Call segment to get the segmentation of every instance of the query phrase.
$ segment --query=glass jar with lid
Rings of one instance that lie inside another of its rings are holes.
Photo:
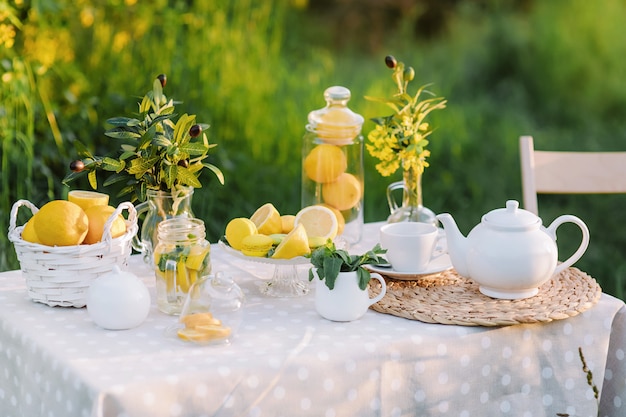
[[[176,217],[159,222],[157,229],[157,242],[153,254],[155,266],[157,306],[161,312],[175,315],[180,314],[184,302],[190,287],[200,278],[211,273],[210,250],[210,244],[205,238],[205,226],[202,220],[195,218],[188,218]]]
[[[302,148],[302,178],[301,201],[302,207],[321,203],[333,210],[339,217],[339,232],[338,239],[349,245],[360,241],[363,227],[363,204],[364,188],[363,165],[363,138],[360,132],[365,118],[348,108],[348,102],[351,96],[350,90],[341,86],[331,86],[324,91],[325,107],[309,113]]]

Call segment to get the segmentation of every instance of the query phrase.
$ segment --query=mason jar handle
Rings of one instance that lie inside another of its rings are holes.
[[[392,213],[399,208],[398,204],[397,203],[393,197],[393,191],[400,189],[401,189],[405,190],[406,188],[404,181],[400,181],[392,183],[387,187],[387,199],[391,214]]]
[[[133,249],[140,253],[145,254],[146,247],[141,240],[141,233],[138,231],[132,238],[131,242]],[[143,213],[147,211],[149,207],[148,205],[148,201],[138,204],[135,208],[137,219]]]
[[[589,230],[585,223],[578,217],[571,215],[562,215],[557,218],[548,226],[547,231],[550,234],[554,241],[556,241],[556,229],[561,225],[565,223],[574,223],[581,229],[582,235],[581,243],[575,253],[568,258],[568,259],[557,266],[553,275],[556,275],[560,273],[580,259],[587,249],[589,242]]]
[[[176,295],[177,279],[177,262],[169,258],[165,263],[165,278],[166,296],[168,303],[176,303],[177,299]]]

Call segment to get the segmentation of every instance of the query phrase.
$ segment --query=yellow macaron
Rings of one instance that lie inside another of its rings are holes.
[[[266,235],[256,234],[245,237],[242,241],[242,246],[241,251],[245,256],[263,257],[267,255],[267,254],[273,246],[273,239]]]

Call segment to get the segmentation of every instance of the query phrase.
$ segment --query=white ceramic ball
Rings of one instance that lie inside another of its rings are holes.
[[[149,291],[146,286],[138,277],[131,273],[121,271],[116,264],[112,271],[98,278],[91,284],[87,294],[87,308],[89,316],[100,327],[110,330],[117,330],[130,329],[138,326],[144,322],[149,313],[151,303]]]

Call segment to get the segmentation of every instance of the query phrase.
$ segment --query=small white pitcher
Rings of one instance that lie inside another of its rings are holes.
[[[329,320],[343,322],[356,320],[362,317],[371,305],[381,300],[384,296],[386,292],[386,283],[383,277],[379,274],[375,273],[371,273],[371,277],[378,280],[381,284],[382,288],[380,293],[370,300],[367,288],[365,290],[361,290],[358,285],[358,279],[356,271],[351,272],[340,272],[332,291],[326,285],[325,281],[320,280],[315,272],[316,289],[315,298],[315,304],[317,312],[323,317]]]

